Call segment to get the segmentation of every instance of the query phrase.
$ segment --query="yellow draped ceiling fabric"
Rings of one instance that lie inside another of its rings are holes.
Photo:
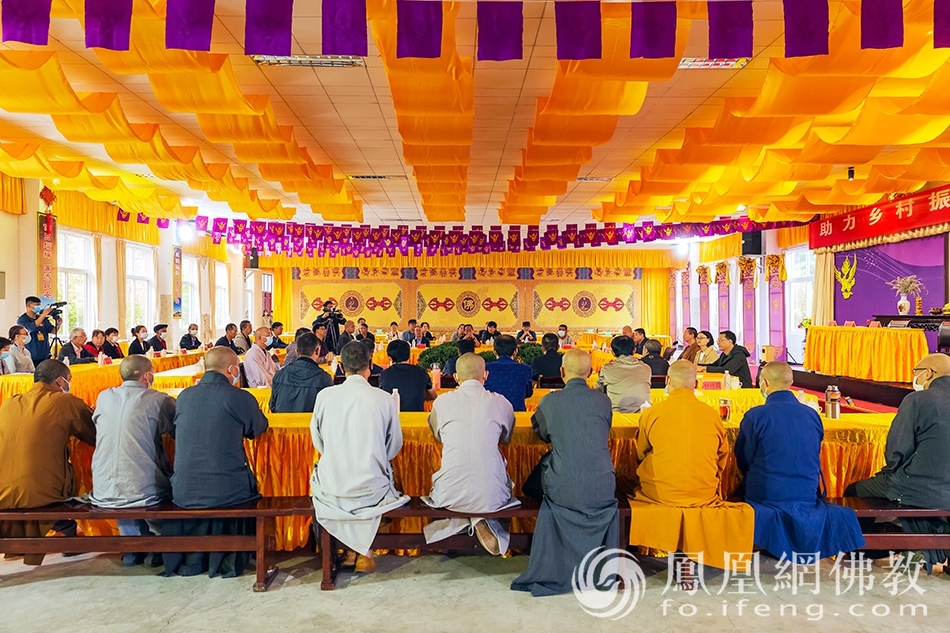
[[[727,97],[712,128],[685,128],[680,149],[657,149],[652,165],[641,167],[639,177],[622,184],[624,189],[592,212],[598,220],[631,222],[641,215],[655,215],[660,222],[705,221],[746,209],[755,221],[798,220],[877,202],[886,194],[919,191],[929,181],[950,180],[950,49],[934,49],[932,40],[933,0],[904,0],[905,46],[883,50],[860,48],[860,2],[831,2],[830,55],[768,60],[758,97]],[[609,41],[605,11],[604,45]],[[855,168],[853,180],[848,180],[848,165]],[[589,107],[583,113],[594,114],[596,110]]]
[[[159,229],[154,221],[144,224],[137,223],[134,216],[127,222],[117,221],[117,207],[112,204],[91,199],[81,192],[75,191],[57,191],[57,199],[53,205],[53,211],[60,225],[88,231],[93,233],[151,245],[158,245],[160,241]]]
[[[509,223],[537,224],[567,189],[569,181],[577,179],[581,165],[591,163],[593,147],[605,144],[613,138],[620,115],[636,115],[643,104],[649,81],[667,81],[675,73],[688,38],[690,22],[681,18],[677,23],[677,53],[675,58],[654,60],[630,58],[631,17],[629,5],[604,3],[601,5],[603,30],[603,57],[597,60],[559,61],[551,94],[537,100],[534,128],[528,130],[526,147],[522,152],[522,164],[517,167],[499,211],[500,220]],[[612,213],[595,215],[598,220],[613,221]],[[624,221],[633,221],[628,214]]]
[[[633,249],[587,249],[554,251],[437,256],[433,257],[409,255],[381,258],[325,257],[288,257],[281,255],[262,256],[259,260],[259,268],[335,268],[358,267],[418,268],[461,268],[465,267],[488,268],[572,268],[576,267],[665,269],[686,267],[686,258],[678,256],[671,250]]]
[[[215,244],[212,237],[207,235],[204,235],[195,239],[190,242],[181,244],[182,252],[190,254],[210,258],[217,261],[228,262],[227,246],[223,243]]]
[[[25,200],[23,180],[19,178],[8,176],[0,171],[0,211],[13,215],[23,215],[27,212]]]
[[[459,9],[457,3],[443,3],[443,23],[441,57],[431,59],[397,58],[396,35],[396,0],[376,0],[366,4],[374,41],[380,53],[390,86],[399,133],[402,139],[404,161],[413,167],[413,174],[420,194],[423,213],[430,222],[464,222],[467,185],[467,170],[473,138],[474,116],[474,89],[471,57],[460,57],[456,45],[456,20]]]
[[[742,234],[736,233],[724,237],[700,243],[700,253],[699,258],[701,263],[708,263],[715,262],[726,259],[736,258],[742,256]]]

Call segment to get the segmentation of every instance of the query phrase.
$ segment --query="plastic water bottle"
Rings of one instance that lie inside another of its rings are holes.
[[[439,363],[432,363],[432,381],[433,385],[436,390],[440,389],[441,385],[441,368]]]
[[[338,365],[338,361],[337,356],[336,358],[335,355],[330,364],[331,374],[335,377],[337,373]]]
[[[397,410],[401,410],[401,406],[400,395],[398,389],[394,388],[392,394],[392,396],[396,404],[396,406]]]
[[[731,390],[732,386],[730,375],[729,371],[725,371],[723,381],[723,390]]]
[[[97,357],[98,366],[101,367],[103,366],[105,361],[105,357],[104,353],[100,351]]]
[[[70,362],[68,357],[64,357],[62,362],[66,365],[69,366]]]
[[[796,394],[797,399],[799,403],[804,404],[807,402],[806,397],[803,390],[798,390]]]

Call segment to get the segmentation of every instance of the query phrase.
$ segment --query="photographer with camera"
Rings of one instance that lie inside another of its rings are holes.
[[[24,327],[31,336],[31,341],[25,345],[35,365],[51,357],[50,342],[50,335],[58,330],[62,323],[61,312],[57,308],[66,303],[53,304],[41,310],[41,300],[35,296],[30,296],[25,299],[26,312],[17,321],[17,325]]]
[[[340,352],[340,325],[346,324],[346,317],[338,310],[334,308],[332,301],[328,300],[323,303],[323,312],[313,323],[314,330],[320,325],[326,326],[326,342],[330,351],[336,353]]]

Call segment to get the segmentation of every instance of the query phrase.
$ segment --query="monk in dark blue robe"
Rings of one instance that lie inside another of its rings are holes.
[[[787,363],[773,362],[764,367],[759,378],[760,388],[767,397],[766,404],[749,410],[742,420],[734,449],[738,467],[744,476],[745,502],[753,506],[755,513],[754,543],[774,556],[790,559],[798,553],[800,562],[809,562],[812,558],[801,554],[817,554],[822,558],[857,549],[865,545],[857,517],[851,509],[827,503],[822,500],[824,484],[820,468],[820,452],[824,428],[818,413],[809,407],[800,403],[790,390],[793,380],[792,370]]]

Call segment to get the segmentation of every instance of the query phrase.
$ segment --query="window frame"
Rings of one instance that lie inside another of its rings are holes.
[[[57,292],[56,301],[68,301],[67,305],[63,307],[63,323],[67,334],[72,327],[80,327],[88,333],[97,328],[98,318],[96,307],[98,296],[98,286],[95,271],[95,257],[93,247],[93,236],[89,233],[76,230],[59,228],[57,235]],[[69,299],[68,292],[61,285],[62,275],[78,275],[84,277],[85,286],[84,309],[82,320],[70,326],[69,319],[72,312],[70,308],[74,302]],[[83,243],[85,252],[86,268],[76,268],[65,264],[66,258],[64,250],[66,244],[69,239],[80,239]]]
[[[154,269],[155,264],[152,247],[126,242],[126,269],[124,273],[125,281],[126,313],[125,317],[127,325],[130,328],[140,325],[148,326],[155,321],[156,308],[155,304]],[[144,310],[144,315],[141,321],[134,319],[136,307],[134,285],[145,282],[146,291],[145,295],[147,303]],[[130,271],[130,267],[134,266],[135,251],[139,251],[146,256],[148,262],[146,274],[136,274]],[[134,287],[130,293],[129,287],[130,281]]]

